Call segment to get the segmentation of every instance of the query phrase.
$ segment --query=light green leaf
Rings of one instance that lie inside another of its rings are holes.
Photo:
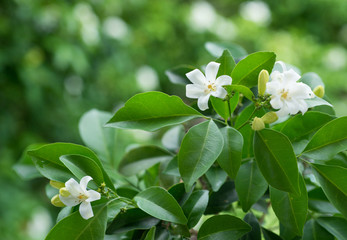
[[[307,103],[308,108],[312,108],[318,106],[325,105],[331,107],[332,107],[334,106],[325,100],[321,98],[315,96],[314,98],[309,99],[305,99],[306,105]]]
[[[233,92],[238,92],[243,94],[245,97],[251,101],[254,101],[254,95],[252,91],[247,87],[246,86],[233,84],[234,85],[226,86],[226,89],[229,93],[235,91]]]
[[[318,223],[329,232],[333,235],[339,240],[346,240],[347,232],[347,227],[346,229],[347,224],[347,220],[343,218],[337,217],[319,217],[317,220]],[[322,239],[324,238],[319,238]]]
[[[134,129],[140,129],[150,131],[154,131],[166,126],[169,126],[185,122],[198,117],[204,117],[199,112],[183,103],[183,102],[178,96],[172,96],[159,92],[147,92],[138,94],[129,99],[125,104],[125,106],[118,110],[112,118],[107,124],[107,126],[119,128]]]
[[[209,192],[205,190],[199,190],[194,192],[193,192],[187,200],[182,207],[183,210],[186,217],[187,217],[188,221],[187,225],[189,229],[193,228],[199,221],[205,210],[207,206],[209,198]]]
[[[306,222],[303,233],[303,240],[318,240],[322,239],[327,240],[333,240],[335,239],[333,235],[332,235],[319,225],[315,219],[310,219],[310,220]]]
[[[131,149],[130,151],[125,154],[119,165],[119,169],[120,173],[125,174],[123,175],[130,176],[139,173],[139,172],[147,169],[160,162],[167,161],[173,158],[172,154],[164,149],[160,148],[156,146],[143,146]]]
[[[262,174],[271,186],[280,190],[297,194],[300,194],[297,160],[293,150],[293,148],[288,138],[281,133],[270,129],[266,129],[255,132],[253,148],[254,146],[254,155]]]
[[[268,184],[263,176],[260,171],[255,161],[250,161],[241,165],[240,169],[235,180],[235,185],[242,208],[244,212],[248,212],[252,205],[258,201],[263,195],[268,188]]]
[[[224,119],[228,119],[230,115],[229,112],[230,111],[229,108],[228,102],[223,100],[223,99],[218,98],[211,96],[210,99],[212,105],[214,110],[216,111],[218,115],[219,115]]]
[[[221,239],[236,240],[238,239],[251,230],[251,226],[242,220],[236,217],[229,215],[218,215],[210,218],[205,221],[202,225],[198,233],[198,240],[214,240]]]
[[[148,232],[146,235],[145,239],[143,240],[155,240],[155,234],[156,228],[154,225]]]
[[[217,158],[221,152],[223,147],[223,137],[215,123],[212,120],[203,122],[191,128],[185,136],[182,142],[180,150],[178,156],[178,160],[179,170],[185,185],[186,191],[188,191],[197,179],[203,175],[211,166]]]
[[[176,67],[165,71],[166,76],[167,76],[170,81],[171,82],[175,84],[180,84],[184,85],[192,83],[188,80],[188,79],[185,74],[195,69],[195,67],[187,65],[181,65]]]
[[[303,228],[306,221],[307,214],[308,208],[308,199],[305,182],[304,183],[303,177],[299,174],[300,193],[300,197],[293,194],[275,189],[275,188],[270,187],[270,197],[273,209],[276,215],[280,221],[288,230],[293,232],[301,236],[302,234]]]
[[[161,140],[162,143],[164,147],[170,150],[177,151],[175,150],[179,149],[181,143],[184,135],[185,134],[183,125],[179,125],[173,127],[167,131],[166,131]]]
[[[218,77],[222,75],[232,76],[231,75],[232,71],[234,68],[236,64],[229,50],[224,50],[222,54],[216,61],[218,63],[220,63],[220,65],[217,76]]]
[[[305,156],[318,160],[325,160],[333,158],[337,153],[347,149],[347,117],[342,117],[333,120],[329,122],[316,132],[306,147],[304,151]]]
[[[241,58],[247,55],[247,53],[245,49],[240,46],[233,43],[228,42],[228,43],[207,42],[206,42],[205,44],[205,48],[212,56],[217,57],[221,56],[225,49],[229,50],[231,54],[234,58]]]
[[[227,179],[227,175],[226,172],[221,169],[222,168],[212,166],[205,174],[206,177],[211,186],[211,187],[214,192],[218,191],[223,184],[226,180]]]
[[[248,87],[252,87],[257,85],[259,72],[264,69],[270,73],[274,65],[276,59],[276,55],[272,52],[257,52],[247,56],[247,57],[243,59],[237,64],[232,73],[233,84],[238,85],[243,85]]]
[[[152,187],[143,191],[136,195],[134,199],[140,209],[153,216],[162,220],[176,223],[181,224],[187,224],[187,219],[184,214],[181,208],[173,196],[164,189],[160,187]]]
[[[300,80],[299,81],[304,83],[308,85],[312,90],[316,87],[320,85],[324,87],[325,86],[323,81],[322,80],[319,76],[319,75],[313,72],[310,72],[303,74]]]

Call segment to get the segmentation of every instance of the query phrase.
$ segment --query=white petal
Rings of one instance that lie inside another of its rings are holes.
[[[274,66],[273,71],[278,71],[283,73],[283,72],[287,71],[287,69],[285,63],[281,61],[276,61]]]
[[[300,112],[302,112],[303,115],[308,109],[308,106],[306,102],[303,100],[299,100],[297,101],[298,103],[298,108]]]
[[[84,190],[81,189],[80,184],[78,184],[78,182],[72,178],[70,178],[65,184],[66,189],[75,197],[76,197],[84,193]]]
[[[289,69],[289,70],[283,73],[285,77],[286,81],[295,82],[297,81],[302,77],[292,69]]]
[[[270,102],[271,106],[275,109],[279,109],[283,107],[283,101],[281,101],[281,97],[279,96],[275,96],[277,97],[273,97]]]
[[[289,113],[289,114],[293,115],[299,112],[298,105],[297,100],[296,102],[293,98],[291,101],[285,101],[285,103],[284,103],[286,106],[287,110]]]
[[[74,195],[69,195],[68,197],[64,197],[60,195],[59,196],[60,200],[67,206],[74,206],[78,205],[81,201],[76,197],[72,196]]]
[[[101,194],[100,193],[93,190],[91,190],[87,191],[87,193],[88,199],[84,200],[87,202],[90,202],[98,200],[101,198]]]
[[[186,96],[189,98],[199,98],[201,96],[205,95],[205,88],[203,86],[195,84],[187,84],[186,87]]]
[[[85,192],[89,181],[93,179],[92,177],[88,176],[84,176],[80,181],[80,185],[81,189]]]
[[[209,101],[210,94],[207,94],[207,95],[199,97],[198,100],[198,106],[200,110],[204,111],[204,110],[208,109],[208,99]]]
[[[193,83],[196,84],[204,86],[204,85],[207,81],[206,78],[200,70],[196,69],[193,70],[193,71],[186,73],[187,78]]]
[[[283,81],[282,82],[283,78],[282,80],[283,76],[283,73],[282,73],[278,71],[273,71],[270,75],[269,79],[271,83],[272,82],[276,82],[277,81],[282,83]]]
[[[85,202],[82,202],[79,208],[79,211],[82,217],[83,218],[87,220],[88,219],[94,216],[91,205],[89,202],[83,201]]]
[[[279,116],[277,117],[283,117],[289,115],[289,113],[286,108],[281,108],[280,110],[275,113]]]
[[[277,95],[279,91],[280,90],[282,85],[281,84],[279,81],[271,81],[266,84],[266,92],[272,95]]]
[[[296,98],[305,99],[313,98],[314,97],[314,93],[313,92],[309,86],[303,83],[297,83],[292,87],[291,91],[293,91],[293,96],[296,96]]]
[[[223,76],[219,76],[216,80],[216,85],[219,86],[231,85],[232,81],[232,78],[230,76],[226,75],[221,75]]]
[[[223,99],[226,97],[227,93],[227,91],[222,87],[217,87],[216,91],[212,91],[211,94],[212,96],[217,97]]]
[[[206,66],[206,68],[205,73],[207,81],[211,82],[215,82],[216,80],[217,75],[220,64],[221,63],[211,62]]]

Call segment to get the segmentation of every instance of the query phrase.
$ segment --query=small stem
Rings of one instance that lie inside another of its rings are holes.
[[[238,130],[245,126],[253,116],[258,109],[259,108],[255,108],[249,118],[239,127],[236,129]]]
[[[207,119],[212,120],[220,123],[225,125],[229,125],[227,123],[222,121],[218,119],[213,118],[209,118]]]
[[[230,122],[231,124],[232,122],[232,114],[230,102],[230,101],[229,97],[227,101],[229,114]]]

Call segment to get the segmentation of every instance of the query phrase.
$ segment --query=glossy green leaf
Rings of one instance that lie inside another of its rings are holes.
[[[160,162],[167,161],[173,158],[172,154],[164,149],[160,148],[156,146],[143,146],[134,148],[127,152],[121,161],[119,165],[119,169],[120,173],[125,174],[123,175],[130,176],[136,174],[143,170],[145,170]]]
[[[247,87],[242,85],[231,84],[233,85],[227,86],[226,87],[227,91],[230,92],[237,92],[242,93],[245,97],[251,101],[254,101],[254,96],[253,92]]]
[[[329,122],[317,131],[308,144],[305,149],[304,152],[305,155],[314,159],[321,160],[327,160],[333,158],[337,153],[347,149],[347,117],[343,117],[335,119]]]
[[[216,61],[216,62],[220,63],[220,65],[217,76],[226,75],[231,76],[232,71],[234,68],[236,64],[229,50],[224,50],[222,54]]]
[[[343,218],[337,217],[319,217],[317,220],[318,223],[329,232],[333,235],[339,240],[346,240],[347,232],[347,220]]]
[[[252,87],[257,85],[259,72],[264,69],[270,73],[274,65],[276,59],[276,55],[272,52],[257,52],[247,56],[247,57],[243,59],[237,64],[232,73],[233,84],[238,85],[243,85],[248,87]]]
[[[307,221],[304,227],[303,236],[302,240],[322,240],[320,239],[329,240],[333,240],[335,239],[333,235],[332,235],[319,225],[315,219],[309,219],[311,220]]]
[[[205,44],[205,48],[212,56],[217,57],[221,56],[225,49],[229,50],[231,54],[234,58],[241,58],[247,55],[247,53],[245,49],[240,46],[233,43],[228,42],[228,43],[207,42],[206,42]]]
[[[107,217],[108,221],[106,222],[111,222],[119,213],[125,209],[126,209],[128,204],[124,202],[120,201],[114,201],[108,205],[107,210]]]
[[[262,232],[265,239],[266,240],[283,240],[283,238],[274,233],[269,230],[262,227]]]
[[[212,190],[215,192],[219,190],[222,185],[223,185],[227,178],[227,176],[226,172],[221,169],[222,168],[212,166],[205,174],[206,177],[211,186]]]
[[[228,119],[230,115],[229,110],[230,112],[228,102],[223,100],[223,99],[218,98],[211,96],[210,99],[212,105],[214,110],[216,111],[218,115],[222,117],[224,119]]]
[[[280,190],[293,193],[300,194],[299,183],[299,176],[296,156],[295,156],[292,145],[287,137],[281,133],[270,129],[265,129],[260,131],[255,131],[254,142],[254,155],[262,174],[271,186]]]
[[[313,168],[315,175],[319,182],[324,192],[331,203],[347,218],[347,204],[346,206],[347,198],[347,169],[339,166],[332,166],[310,163]]]
[[[172,96],[159,92],[147,92],[138,94],[129,99],[122,108],[117,111],[107,124],[107,126],[119,128],[134,129],[140,129],[150,131],[154,131],[166,126],[169,126],[185,122],[198,117],[204,117],[199,112],[183,103],[183,102],[178,96]]]
[[[231,97],[229,101],[230,104],[229,109],[230,107],[230,112],[233,113],[238,105],[239,103],[240,96],[239,92],[235,92],[233,96]]]
[[[180,177],[180,175],[178,165],[178,160],[177,156],[176,156],[172,158],[168,164],[163,172],[164,174]]]
[[[326,196],[323,191],[321,187],[318,187],[309,191],[308,192],[308,206],[310,210],[321,213],[335,214],[339,214],[339,211],[331,204]]]
[[[240,132],[239,132],[235,129],[231,127],[226,127],[219,129],[223,137],[224,141],[224,143],[222,151],[220,155],[218,156],[217,161],[223,170],[228,174],[230,178],[235,179],[235,178],[240,167],[241,163],[243,144],[243,138]]]
[[[260,240],[262,239],[261,234],[261,230],[260,225],[257,219],[252,213],[247,213],[243,220],[251,226],[252,230],[246,234],[247,235],[242,236],[241,240]]]
[[[299,178],[300,190],[300,196],[297,196],[291,193],[286,192],[270,187],[270,197],[273,209],[276,215],[282,224],[291,231],[295,233],[300,236],[302,235],[303,228],[306,221],[307,214],[308,208],[308,199],[305,182],[300,174]]]
[[[210,218],[205,221],[200,228],[198,235],[198,240],[214,240],[221,239],[236,240],[238,239],[251,230],[251,226],[242,220],[236,217],[229,215],[218,215]]]
[[[136,195],[134,199],[137,203],[138,207],[150,215],[165,221],[168,221],[180,224],[187,224],[187,219],[184,214],[181,208],[173,196],[164,189],[160,187],[152,187],[143,191]]]
[[[104,239],[104,234],[106,229],[107,217],[107,204],[99,204],[101,205],[94,206],[93,209],[94,216],[87,220],[83,219],[78,210],[60,221],[54,226],[45,239],[47,240],[66,239],[73,239],[77,240],[92,239],[100,240]]]
[[[302,82],[309,86],[312,90],[316,87],[320,85],[324,87],[325,86],[323,81],[322,80],[319,76],[319,75],[313,72],[310,72],[303,74],[300,80],[300,82]]]
[[[190,189],[192,190],[188,192],[185,191],[184,183],[177,183],[169,188],[168,191],[176,200],[181,206],[185,203],[185,201],[189,198],[191,194],[194,189],[195,188]]]
[[[188,80],[188,79],[185,74],[195,69],[193,66],[185,65],[181,65],[176,67],[165,71],[166,76],[167,76],[170,81],[171,82],[175,84],[180,84],[184,85],[192,83]]]
[[[207,206],[209,198],[209,192],[205,190],[199,190],[194,192],[193,192],[187,200],[182,207],[184,213],[188,220],[187,225],[189,229],[193,228],[199,221],[205,210]]]
[[[263,196],[268,187],[268,184],[263,176],[260,171],[255,161],[250,161],[241,165],[240,169],[235,180],[235,185],[242,208],[244,212],[248,212],[251,207],[255,203]]]
[[[203,175],[211,166],[217,158],[221,152],[223,147],[223,137],[215,123],[212,121],[205,121],[191,128],[185,136],[182,142],[180,150],[178,156],[178,160],[179,170],[185,185],[186,190],[188,191],[197,179]]]
[[[146,235],[145,239],[143,240],[155,240],[155,234],[156,228],[154,225],[148,232]]]

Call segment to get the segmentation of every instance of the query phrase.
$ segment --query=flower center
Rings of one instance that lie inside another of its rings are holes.
[[[287,99],[288,97],[288,91],[284,91],[286,90],[284,88],[281,92],[281,98],[283,99]]]
[[[207,89],[205,91],[208,93],[212,91],[216,91],[217,89],[216,90],[216,85],[214,83],[210,83],[207,85]]]
[[[85,201],[83,200],[89,199],[87,198],[89,197],[84,194],[80,194],[78,197],[78,199],[81,201]]]

